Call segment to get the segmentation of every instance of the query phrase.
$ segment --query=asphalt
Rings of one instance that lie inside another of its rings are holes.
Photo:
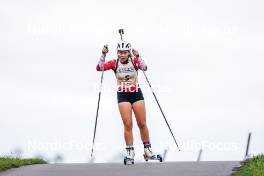
[[[45,164],[25,166],[19,168],[15,168],[8,170],[4,172],[0,172],[0,176],[107,176],[105,175],[114,176],[166,176],[227,176],[231,174],[234,167],[238,167],[240,165],[239,161],[203,161],[199,162],[165,162],[161,163],[157,162],[139,163],[135,163],[134,165],[126,165],[126,166],[121,163],[98,163],[90,164],[92,163],[72,164]]]

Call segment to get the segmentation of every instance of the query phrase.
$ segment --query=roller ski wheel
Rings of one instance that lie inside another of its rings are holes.
[[[125,157],[124,160],[124,165],[129,165],[134,164],[134,159],[129,158]]]
[[[163,159],[161,155],[160,154],[156,155],[154,155],[151,157],[149,157],[145,154],[143,154],[143,156],[146,162],[148,162],[148,160],[160,160],[158,161],[163,162]]]

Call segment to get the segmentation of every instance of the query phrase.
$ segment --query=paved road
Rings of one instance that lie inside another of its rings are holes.
[[[85,163],[81,164],[54,164],[34,165],[17,168],[13,169],[0,173],[0,176],[107,176],[105,175],[114,176],[161,176],[201,176],[226,176],[231,175],[233,167],[239,166],[239,161],[203,161],[201,162],[173,162],[155,163],[151,162],[147,163],[135,163],[135,165],[131,165],[125,166],[123,164],[115,163],[107,163],[89,164]]]

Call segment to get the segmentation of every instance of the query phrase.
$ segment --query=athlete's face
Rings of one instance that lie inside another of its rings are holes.
[[[118,51],[118,56],[122,62],[127,60],[129,56],[129,51]]]

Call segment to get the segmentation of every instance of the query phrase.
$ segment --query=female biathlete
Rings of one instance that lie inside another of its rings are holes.
[[[124,126],[124,139],[125,139],[127,155],[126,158],[133,160],[135,155],[133,144],[132,123],[132,109],[133,111],[140,131],[141,137],[144,147],[144,155],[149,158],[151,158],[155,156],[151,149],[151,147],[148,128],[146,122],[146,113],[144,99],[142,92],[138,84],[138,69],[146,71],[147,67],[145,63],[139,56],[138,51],[132,50],[134,57],[132,57],[131,52],[131,44],[127,42],[122,41],[117,44],[117,52],[118,58],[105,62],[105,58],[108,51],[108,47],[104,47],[102,51],[102,55],[96,67],[96,71],[109,70],[113,70],[116,76],[117,80],[117,100],[120,113]]]

